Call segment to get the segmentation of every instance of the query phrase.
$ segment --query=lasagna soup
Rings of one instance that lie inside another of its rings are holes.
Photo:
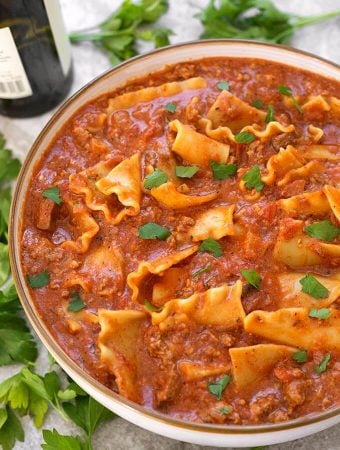
[[[340,344],[340,223],[340,83],[302,70],[262,60],[235,58],[211,58],[170,66],[86,104],[62,128],[35,167],[27,193],[23,215],[21,251],[22,264],[38,313],[62,349],[87,373],[127,399],[166,414],[189,421],[224,424],[252,424],[282,422],[339,406]]]

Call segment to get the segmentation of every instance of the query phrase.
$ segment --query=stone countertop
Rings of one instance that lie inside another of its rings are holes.
[[[112,422],[103,425],[96,434],[94,440],[94,450],[198,450],[202,447],[165,438],[141,429],[122,419],[118,418]],[[340,64],[340,17],[327,22],[305,28],[296,32],[291,46],[314,53]],[[196,39],[201,31],[200,22],[193,17],[201,7],[207,4],[207,0],[170,0],[170,8],[167,14],[160,19],[160,24],[172,29],[175,33],[171,38],[172,43]],[[86,28],[103,20],[120,4],[120,0],[60,0],[67,31]],[[38,117],[26,119],[11,119],[0,116],[0,129],[5,135],[9,145],[20,158],[24,157],[35,138],[52,115],[52,111]],[[71,94],[110,67],[107,57],[91,44],[86,43],[72,48],[75,74]],[[270,450],[338,450],[340,446],[340,427],[334,427],[316,435],[288,443],[270,446]],[[301,15],[318,14],[340,9],[340,0],[273,0],[280,9]],[[25,442],[16,445],[14,449],[38,450],[42,439],[41,431],[35,429],[31,420],[23,419],[26,436]],[[56,427],[61,434],[74,434],[80,432],[71,423],[65,423],[56,413],[50,412],[43,427],[48,428]],[[47,353],[40,343],[40,354],[37,365],[40,371],[48,370]],[[17,372],[20,366],[11,366],[0,369],[0,381]],[[139,49],[145,51],[151,48],[146,45]],[[207,450],[213,450],[213,447],[203,447]]]

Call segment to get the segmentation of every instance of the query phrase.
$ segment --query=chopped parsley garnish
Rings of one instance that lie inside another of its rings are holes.
[[[162,307],[158,307],[158,308],[153,305],[150,301],[146,300],[144,300],[144,305],[147,310],[151,312],[161,312],[163,308]]]
[[[253,106],[258,109],[259,109],[263,108],[264,104],[263,103],[260,99],[255,99],[254,101],[253,99],[252,106]]]
[[[292,359],[297,362],[299,363],[303,363],[307,361],[308,357],[307,351],[303,350],[301,350],[292,354]]]
[[[158,187],[168,181],[168,177],[166,173],[160,169],[156,169],[154,172],[146,176],[144,180],[144,187],[147,189],[151,189],[155,187]]]
[[[224,180],[229,178],[233,176],[237,171],[237,165],[235,164],[224,164],[216,162],[212,160],[210,160],[210,166],[213,172],[213,175],[214,179]]]
[[[246,144],[253,142],[255,139],[256,138],[255,135],[246,131],[244,131],[235,135],[235,140],[237,143],[241,143]]]
[[[213,264],[209,263],[199,269],[193,273],[193,277],[196,278],[197,278],[202,274],[207,271],[211,270],[212,266],[212,265]]]
[[[220,408],[219,411],[221,414],[225,414],[225,415],[230,413],[231,412],[230,408],[229,408],[225,406],[224,406]]]
[[[275,121],[275,113],[273,105],[270,104],[268,107],[267,114],[265,118],[265,122],[268,123],[274,121]]]
[[[327,241],[331,241],[335,239],[340,233],[340,228],[334,225],[328,220],[324,220],[319,222],[314,223],[304,228],[304,231],[310,236],[314,238]]]
[[[160,240],[164,240],[168,238],[171,234],[171,231],[167,228],[152,222],[150,222],[143,225],[138,228],[138,236],[139,238],[147,240],[147,239],[152,240],[156,239]]]
[[[317,299],[326,298],[329,296],[329,290],[324,286],[311,274],[307,274],[306,276],[299,280],[299,282],[302,286],[302,287],[301,291]]]
[[[176,110],[177,106],[174,102],[170,102],[165,105],[165,108],[167,112],[174,113]]]
[[[294,96],[290,88],[286,87],[287,86],[280,85],[278,88],[279,93],[280,93],[283,95],[291,98],[294,105],[298,111],[302,114],[303,114],[303,111],[301,107]]]
[[[326,371],[328,362],[329,362],[331,358],[331,354],[329,353],[325,355],[325,356],[315,369],[315,372],[319,374],[320,374]]]
[[[241,178],[246,182],[244,186],[248,189],[255,189],[256,192],[260,192],[264,187],[264,184],[261,179],[261,174],[260,169],[258,165],[256,165],[249,169],[248,172]]]
[[[218,381],[214,383],[210,383],[208,384],[208,388],[209,392],[217,398],[217,400],[221,400],[223,392],[230,382],[232,378],[228,375],[226,375]]]
[[[240,271],[241,275],[244,277],[248,284],[249,284],[257,289],[259,289],[262,279],[260,275],[256,270],[250,269],[245,269]]]
[[[77,292],[71,292],[71,299],[69,302],[68,306],[68,310],[73,312],[77,312],[86,307],[86,303],[82,300]]]
[[[28,275],[27,277],[29,285],[33,288],[39,288],[48,285],[50,281],[50,276],[49,272],[46,270],[34,275]]]
[[[191,178],[198,172],[199,168],[196,166],[176,166],[175,171],[177,177],[184,178]]]
[[[331,315],[331,310],[328,308],[323,308],[319,309],[315,308],[312,308],[309,312],[309,317],[314,318],[320,319],[324,320],[329,318]]]
[[[212,253],[214,257],[219,257],[223,255],[223,253],[221,245],[215,240],[211,238],[206,238],[208,239],[203,240],[199,247],[199,251],[202,252],[208,252]]]
[[[221,81],[217,83],[217,88],[222,91],[225,90],[229,91],[230,90],[230,86],[228,81]]]
[[[58,186],[54,186],[46,189],[42,192],[42,196],[51,200],[58,205],[59,205],[62,203],[62,199],[60,197],[60,190]]]

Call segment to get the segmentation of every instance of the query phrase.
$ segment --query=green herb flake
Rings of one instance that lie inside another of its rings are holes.
[[[168,228],[152,222],[150,222],[143,225],[138,228],[138,237],[142,239],[148,240],[152,240],[156,239],[161,240],[165,240],[171,235],[171,231]]]
[[[301,107],[294,96],[293,95],[291,89],[285,86],[281,85],[278,88],[279,93],[280,93],[285,96],[287,96],[291,98],[294,105],[298,111],[302,114],[303,114],[303,111]]]
[[[256,270],[250,269],[245,269],[240,271],[241,275],[244,277],[248,284],[249,284],[257,289],[259,289],[262,279],[260,275]]]
[[[308,360],[308,356],[307,351],[303,350],[299,350],[301,351],[294,352],[292,355],[292,359],[297,362],[299,363],[303,363],[307,361]]]
[[[265,122],[268,123],[275,121],[275,111],[273,105],[270,104],[268,107],[267,113],[265,118]]]
[[[227,179],[231,177],[236,174],[237,170],[237,165],[235,164],[224,164],[216,162],[212,160],[210,160],[210,166],[213,172],[213,177],[214,179],[223,180]]]
[[[165,106],[166,111],[170,113],[175,113],[177,106],[174,102],[169,102],[171,103],[167,103]]]
[[[218,381],[214,383],[209,383],[208,386],[208,391],[218,399],[216,400],[221,400],[223,392],[230,382],[232,378],[228,375],[226,375]]]
[[[305,227],[304,231],[310,236],[320,240],[324,240],[329,242],[334,240],[340,233],[340,227],[333,225],[328,219],[323,221],[317,222]]]
[[[203,273],[208,271],[211,270],[213,264],[209,263],[207,264],[193,273],[193,277],[196,278],[200,277]]]
[[[176,166],[175,171],[177,177],[184,178],[191,178],[198,172],[199,168],[196,166]]]
[[[331,315],[331,310],[328,308],[323,308],[319,309],[315,308],[311,308],[309,312],[309,317],[323,320],[328,319]]]
[[[254,141],[255,139],[255,135],[246,131],[244,131],[235,135],[235,140],[237,143],[248,144]]]
[[[146,300],[144,300],[144,305],[147,310],[151,312],[161,312],[163,308],[161,307],[155,307],[150,301]]]
[[[62,199],[60,197],[60,190],[58,186],[54,186],[46,189],[42,192],[42,196],[48,199],[49,199],[58,205],[59,205],[62,203]]]
[[[144,180],[144,187],[149,190],[155,187],[159,187],[160,186],[168,181],[168,177],[166,173],[160,169],[156,169],[154,172],[146,176]]]
[[[329,290],[324,286],[311,274],[307,274],[306,276],[299,280],[299,284],[300,283],[302,287],[301,291],[317,299],[327,298],[329,295]]]
[[[231,412],[230,408],[229,408],[225,406],[224,406],[220,408],[219,411],[222,414],[226,415],[230,413]]]
[[[68,311],[77,312],[86,307],[86,304],[81,298],[77,292],[71,292],[71,299],[69,302],[68,307]]]
[[[221,245],[215,240],[211,238],[206,238],[208,239],[203,240],[199,247],[199,251],[202,252],[208,252],[212,253],[214,257],[219,257],[223,255],[223,253]]]
[[[331,358],[331,354],[329,353],[325,355],[325,356],[320,363],[316,366],[315,371],[316,373],[320,374],[326,371],[327,369],[327,365]]]
[[[27,277],[29,285],[33,288],[40,288],[49,284],[50,282],[50,276],[49,272],[46,270],[34,275],[28,275]]]
[[[253,106],[258,109],[262,109],[264,105],[262,101],[259,99],[255,99],[254,101],[253,99],[252,106]]]
[[[255,165],[247,171],[247,172],[242,178],[242,180],[246,182],[244,186],[248,189],[255,189],[256,192],[260,192],[264,187],[264,184],[261,179],[261,174],[260,169],[258,165]]]
[[[221,81],[217,83],[217,88],[222,91],[224,90],[228,91],[230,90],[230,86],[228,81]]]

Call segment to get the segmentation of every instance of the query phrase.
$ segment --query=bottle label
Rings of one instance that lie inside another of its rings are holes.
[[[53,36],[56,48],[64,75],[66,76],[68,74],[71,64],[71,46],[69,41],[67,35],[63,21],[60,6],[57,0],[43,0],[50,26]]]
[[[32,90],[14,40],[9,27],[0,28],[0,99],[15,99],[27,97],[32,95]]]

